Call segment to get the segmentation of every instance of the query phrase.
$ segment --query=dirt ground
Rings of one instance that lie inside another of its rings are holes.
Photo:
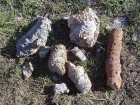
[[[89,60],[85,62],[81,62],[72,55],[69,50],[75,46],[75,44],[70,43],[69,34],[70,31],[65,20],[59,20],[55,21],[52,26],[54,31],[50,35],[46,44],[46,45],[51,46],[58,44],[64,44],[68,51],[68,59],[76,64],[83,65],[85,68],[92,83],[92,87],[90,91],[85,95],[80,93],[75,87],[71,80],[67,76],[61,77],[59,75],[51,73],[48,68],[47,65],[49,55],[45,58],[41,59],[38,54],[33,55],[29,57],[18,58],[15,56],[16,52],[16,43],[20,37],[28,31],[32,27],[36,20],[30,23],[26,27],[22,27],[22,29],[15,30],[14,37],[7,38],[9,33],[8,32],[0,37],[0,48],[1,46],[0,63],[0,105],[140,105],[140,57],[137,53],[138,49],[137,45],[131,40],[129,39],[131,36],[131,32],[129,33],[127,29],[123,29],[124,33],[122,43],[122,49],[120,58],[122,71],[121,75],[123,80],[121,88],[118,90],[111,90],[106,84],[105,62],[106,56],[107,37],[110,32],[110,30],[105,29],[101,30],[98,38],[96,43],[93,48],[86,48],[88,49],[81,48],[85,53],[88,59]],[[57,83],[65,82],[70,90],[70,94],[55,95],[53,92],[53,85],[54,83],[51,76],[56,75],[61,80]],[[29,61],[32,63],[35,69],[31,78],[26,81],[22,79],[22,72],[21,70],[24,63]],[[101,50],[98,54],[97,50],[99,47]],[[101,15],[99,11],[99,15]],[[103,26],[100,27],[103,28]],[[128,34],[128,36],[125,35]],[[128,38],[128,40],[125,39]]]

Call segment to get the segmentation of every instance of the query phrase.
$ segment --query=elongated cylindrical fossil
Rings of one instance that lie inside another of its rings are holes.
[[[123,33],[121,28],[117,28],[113,29],[108,37],[107,50],[107,57],[105,66],[106,70],[107,78],[107,83],[112,89],[116,89],[121,87],[121,81],[122,83],[121,74],[120,76],[121,72],[120,56],[120,55],[122,47],[121,42],[122,44],[122,35]]]
[[[68,76],[74,83],[77,89],[81,92],[85,94],[86,93],[90,90],[92,85],[90,80],[88,76],[83,67],[84,66],[76,66],[70,62],[68,61],[66,64],[66,65],[68,69]]]
[[[65,67],[65,63],[67,60],[67,54],[66,47],[64,45],[60,44],[59,45],[55,45],[55,46],[51,48],[51,54],[49,58],[48,65],[49,68],[51,72],[56,73],[57,73],[62,76],[64,75],[66,71]]]
[[[81,47],[92,47],[96,42],[97,38],[99,34],[99,29],[100,23],[99,19],[94,11],[90,8],[87,8],[85,9],[79,13],[77,14],[72,16],[68,21],[68,27],[71,29],[70,34],[70,38],[71,42],[75,43],[76,44]]]

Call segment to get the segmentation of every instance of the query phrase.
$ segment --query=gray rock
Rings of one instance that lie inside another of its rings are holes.
[[[122,28],[123,29],[127,27],[128,25],[128,21],[126,17],[116,17],[118,18],[114,18],[116,19],[114,20],[112,28]]]
[[[28,56],[33,54],[37,52],[38,51],[40,46],[45,46],[45,45],[47,41],[47,37],[49,36],[48,31],[51,31],[51,24],[52,22],[46,17],[41,17],[34,26],[30,29],[28,33],[23,36],[23,37],[19,39],[16,45],[17,51],[16,56],[19,57],[24,56]]]
[[[138,41],[139,39],[137,32],[134,32],[132,36],[132,38],[134,41]]]
[[[45,58],[51,49],[50,47],[44,46],[40,48],[39,53],[40,58]]]
[[[81,47],[92,47],[96,42],[97,38],[99,34],[99,28],[100,24],[99,19],[95,13],[91,8],[87,8],[85,9],[79,13],[75,15],[72,16],[68,21],[68,27],[71,29],[70,34],[70,38],[71,42],[75,43],[76,44]]]
[[[25,80],[26,80],[31,76],[34,69],[31,63],[29,62],[25,62],[27,63],[23,66],[22,71],[24,79]]]
[[[68,77],[72,80],[78,90],[84,94],[85,94],[90,90],[92,85],[90,80],[86,72],[85,71],[83,66],[76,66],[72,63],[71,62],[67,62],[68,73]]]
[[[60,83],[62,84],[57,84],[53,85],[53,88],[54,94],[58,94],[69,93],[69,89],[67,87],[65,83]]]

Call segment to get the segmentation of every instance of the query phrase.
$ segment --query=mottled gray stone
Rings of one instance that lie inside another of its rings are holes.
[[[65,83],[60,83],[62,84],[57,84],[53,85],[53,88],[54,94],[60,94],[65,93],[69,93],[69,89],[67,87]]]
[[[68,21],[68,27],[71,29],[70,34],[70,38],[71,42],[75,43],[76,44],[81,47],[93,47],[94,43],[95,44],[99,34],[99,29],[100,23],[99,19],[94,11],[90,8],[87,8],[85,9],[79,13],[77,14],[72,16]]]
[[[22,71],[24,80],[26,80],[31,76],[34,69],[31,63],[29,62],[25,62],[27,63],[23,66]]]
[[[16,56],[19,57],[23,56],[27,56],[31,55],[35,53],[39,50],[40,46],[45,46],[45,45],[47,41],[47,37],[49,36],[48,32],[51,31],[51,24],[52,22],[46,17],[41,17],[34,26],[30,29],[28,33],[23,36],[23,37],[19,39],[16,45],[17,51]]]
[[[84,66],[76,66],[72,63],[71,62],[67,62],[68,73],[68,77],[72,80],[78,90],[84,94],[88,92],[91,88],[92,85],[90,80],[88,76],[83,67]]]

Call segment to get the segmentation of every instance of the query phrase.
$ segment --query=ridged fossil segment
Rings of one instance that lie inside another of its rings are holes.
[[[86,72],[85,74],[85,71],[83,67],[84,66],[76,66],[70,62],[68,62],[66,63],[68,70],[68,76],[74,83],[75,84],[77,89],[81,92],[85,94],[86,93],[90,90],[92,85],[90,80],[87,74]]]
[[[28,56],[33,54],[37,52],[40,46],[45,46],[45,45],[47,41],[47,37],[49,36],[48,31],[51,31],[51,24],[52,22],[46,17],[41,17],[37,22],[32,28],[33,29],[30,29],[28,33],[18,40],[17,44],[16,45],[17,51],[16,56],[19,57],[24,56]]]
[[[49,68],[51,72],[56,73],[57,73],[62,76],[64,75],[66,71],[65,67],[65,63],[67,60],[67,54],[66,47],[64,45],[60,44],[59,45],[55,45],[55,46],[51,48],[51,54],[49,58],[48,65]]]
[[[70,38],[71,42],[75,43],[76,44],[81,47],[92,47],[96,42],[97,38],[99,34],[99,29],[100,23],[99,19],[95,13],[91,8],[87,8],[85,9],[78,14],[72,16],[68,21],[68,27],[71,29],[70,34]]]
[[[116,89],[121,87],[121,81],[122,83],[121,74],[120,76],[121,72],[120,56],[120,55],[122,47],[121,42],[122,44],[122,35],[123,33],[121,28],[117,28],[113,29],[108,37],[107,49],[107,53],[106,66],[105,64],[106,68],[107,79],[107,83],[112,89]]]

